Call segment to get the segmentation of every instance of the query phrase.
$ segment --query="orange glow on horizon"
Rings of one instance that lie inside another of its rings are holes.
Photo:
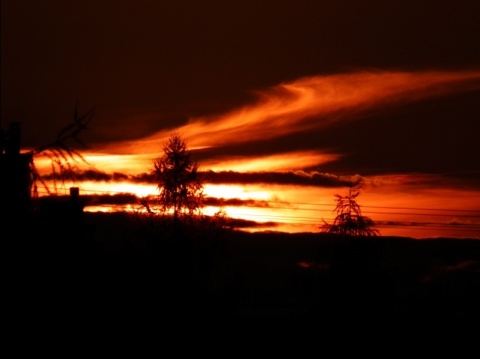
[[[364,71],[356,73],[307,77],[283,84],[258,93],[259,101],[224,114],[191,119],[187,124],[174,129],[186,138],[189,149],[218,148],[224,145],[240,144],[265,139],[273,139],[288,134],[325,128],[341,121],[352,121],[370,110],[380,110],[392,106],[467,90],[480,88],[480,71],[450,72],[435,71],[409,72]],[[367,178],[359,200],[365,215],[385,224],[380,230],[383,235],[402,232],[389,222],[410,223],[418,222],[453,224],[457,222],[480,226],[480,203],[471,199],[479,196],[477,190],[432,187],[424,184],[425,176],[420,174],[396,174]],[[227,214],[261,222],[275,221],[281,223],[292,231],[301,231],[301,227],[317,230],[323,219],[333,220],[334,194],[344,194],[343,188],[330,188],[284,185],[228,185],[206,184],[205,195],[218,198],[267,201],[272,206],[261,208],[227,206]],[[132,175],[150,172],[153,166],[153,160],[161,155],[161,146],[171,134],[172,129],[159,131],[150,136],[133,141],[117,142],[82,153],[87,162],[86,168],[111,173],[116,172]],[[286,152],[248,158],[220,157],[199,163],[200,170],[248,172],[275,171],[299,171],[339,160],[344,154],[311,150]],[[155,184],[112,182],[81,182],[80,187],[85,194],[96,193],[133,193],[140,197],[158,194]],[[51,172],[51,161],[46,157],[35,158],[35,164],[42,174]],[[463,210],[477,211],[475,215],[467,215]],[[61,189],[68,193],[67,184]],[[405,230],[413,231],[413,225]],[[79,168],[85,164],[78,163]]]
[[[432,188],[410,185],[407,176],[390,176],[368,179],[357,200],[361,207],[363,215],[369,216],[376,222],[382,235],[410,236],[416,238],[423,238],[431,236],[461,236],[480,237],[480,203],[471,200],[479,193],[474,190],[463,190],[444,188]],[[251,205],[243,205],[207,206],[204,210],[205,214],[212,215],[222,208],[229,217],[250,220],[261,223],[276,222],[274,227],[262,226],[246,229],[250,231],[264,230],[268,229],[272,230],[292,232],[318,232],[323,220],[330,223],[334,220],[335,199],[334,194],[346,195],[346,188],[329,188],[305,186],[279,185],[224,185],[206,184],[204,193],[208,197],[228,199],[251,200]],[[145,184],[94,182],[85,182],[80,184],[81,194],[104,194],[133,193],[140,197],[158,194],[155,185]],[[124,206],[111,205],[86,207],[86,211],[101,211],[106,212],[119,210],[134,211],[142,210],[138,203]],[[58,194],[68,194],[68,188],[66,184]],[[255,201],[262,202],[257,205]]]

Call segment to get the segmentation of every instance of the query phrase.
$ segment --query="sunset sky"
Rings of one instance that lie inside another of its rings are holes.
[[[71,121],[76,103],[81,113],[95,107],[95,114],[82,138],[89,148],[80,150],[90,164],[79,167],[81,194],[131,192],[140,195],[156,194],[155,185],[146,181],[153,159],[161,155],[161,146],[173,131],[182,133],[201,169],[210,172],[205,194],[210,197],[207,210],[214,211],[222,206],[229,215],[262,223],[259,230],[316,231],[323,221],[333,219],[334,193],[346,194],[348,182],[361,178],[365,184],[358,199],[364,213],[377,222],[382,235],[480,237],[480,2],[473,0],[358,1],[336,0],[204,0],[119,0],[1,0],[1,129],[5,129],[10,121],[22,122],[22,148],[29,149],[51,142],[62,127]],[[40,156],[34,161],[47,172],[50,162]]]

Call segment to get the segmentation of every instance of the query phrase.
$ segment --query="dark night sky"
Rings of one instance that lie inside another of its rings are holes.
[[[100,0],[69,1],[59,0],[1,0],[1,106],[2,128],[12,120],[22,121],[24,147],[48,142],[64,124],[69,122],[77,99],[81,110],[97,109],[86,141],[93,143],[139,138],[161,128],[173,128],[187,122],[190,117],[218,114],[252,101],[254,92],[303,77],[368,69],[412,71],[429,70],[467,70],[480,68],[480,3],[476,0],[355,1],[339,0],[239,0],[187,1],[145,0],[126,1]],[[389,119],[375,115],[367,122],[338,126],[322,132],[282,139],[283,146],[296,143],[313,146],[320,142],[323,146],[355,154],[325,170],[347,171],[354,166],[374,171],[471,171],[479,168],[480,94],[478,90],[471,93],[454,95],[440,101],[427,101],[402,108],[389,114]],[[401,166],[393,169],[390,153],[397,148],[404,154]]]

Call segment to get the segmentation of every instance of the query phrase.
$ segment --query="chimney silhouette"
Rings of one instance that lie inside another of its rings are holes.
[[[33,160],[31,153],[20,154],[20,148],[21,126],[20,122],[15,121],[11,122],[6,133],[2,131],[3,139],[0,166],[0,208],[3,215],[16,215],[25,213],[30,209],[31,197],[30,189],[31,185],[30,165]]]

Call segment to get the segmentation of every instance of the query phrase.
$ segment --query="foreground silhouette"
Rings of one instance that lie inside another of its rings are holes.
[[[259,316],[270,317],[297,317],[341,319],[364,318],[480,318],[480,240],[441,239],[419,240],[397,237],[358,237],[353,240],[328,234],[248,233],[227,228],[206,218],[197,222],[182,222],[182,237],[172,236],[171,219],[125,213],[84,213],[83,228],[78,222],[75,233],[70,230],[72,225],[47,216],[25,218],[17,224],[10,224],[13,234],[3,237],[7,255],[7,305],[18,317],[51,319],[55,317],[95,321],[101,318],[174,318]]]
[[[380,234],[378,230],[375,229],[373,220],[369,217],[362,215],[360,206],[356,200],[360,193],[360,187],[357,183],[357,185],[350,187],[347,195],[343,196],[336,194],[335,195],[337,203],[335,210],[336,216],[332,224],[325,222],[320,228],[322,233],[337,234],[343,236],[376,236]]]

